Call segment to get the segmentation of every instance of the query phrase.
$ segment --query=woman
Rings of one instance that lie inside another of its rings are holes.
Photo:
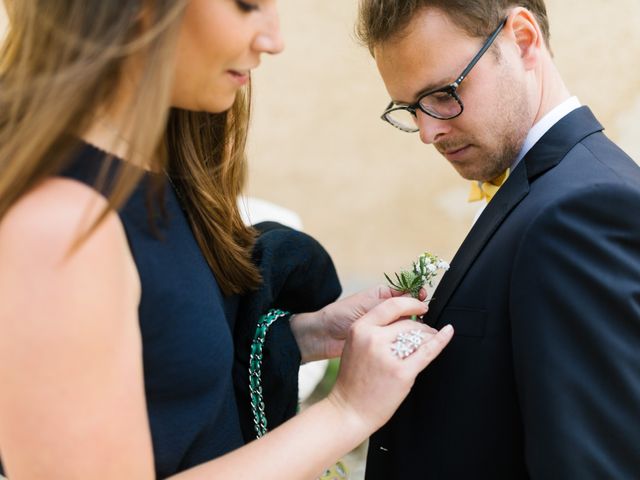
[[[233,347],[224,299],[257,288],[261,280],[250,256],[255,234],[242,225],[235,201],[242,184],[250,69],[257,67],[262,53],[276,54],[282,49],[275,0],[132,0],[117,2],[98,0],[5,0],[11,28],[1,56],[0,125],[0,380],[0,454],[8,478],[245,478],[249,479],[312,478],[384,423],[407,394],[416,375],[442,350],[453,334],[450,326],[438,333],[403,317],[423,314],[427,307],[415,299],[392,297],[387,289],[371,291],[309,313],[294,316],[290,325],[305,360],[342,354],[341,372],[329,397],[259,439],[243,447],[231,381]],[[425,342],[405,359],[391,354],[391,344],[406,330],[419,331]]]

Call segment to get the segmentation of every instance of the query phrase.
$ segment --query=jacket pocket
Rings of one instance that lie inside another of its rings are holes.
[[[446,307],[443,311],[438,322],[438,329],[450,323],[454,327],[455,335],[460,336],[482,338],[485,334],[488,312],[485,310],[457,307]]]

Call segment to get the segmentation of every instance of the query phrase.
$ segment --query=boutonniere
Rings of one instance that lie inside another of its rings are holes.
[[[425,252],[414,262],[411,270],[401,270],[400,273],[394,273],[395,281],[390,278],[386,273],[384,275],[389,283],[390,287],[404,294],[410,294],[413,298],[418,298],[420,290],[426,285],[433,287],[433,281],[437,276],[439,271],[447,271],[450,267],[447,262],[430,253]]]

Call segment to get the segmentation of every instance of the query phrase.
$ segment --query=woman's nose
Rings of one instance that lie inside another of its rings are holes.
[[[281,31],[279,17],[275,8],[265,21],[264,28],[259,32],[254,41],[254,49],[261,53],[277,54],[283,51],[284,47],[284,42]]]

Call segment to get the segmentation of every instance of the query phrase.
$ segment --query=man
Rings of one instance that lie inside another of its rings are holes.
[[[402,130],[419,133],[421,141],[435,147],[464,178],[480,182],[492,194],[490,181],[509,175],[472,228],[437,289],[425,321],[438,328],[451,322],[457,335],[442,356],[418,378],[410,396],[389,423],[371,438],[366,479],[541,479],[640,478],[640,168],[602,133],[602,128],[589,109],[571,96],[551,58],[547,13],[542,0],[361,0],[359,35],[372,52],[392,100],[383,119]]]

